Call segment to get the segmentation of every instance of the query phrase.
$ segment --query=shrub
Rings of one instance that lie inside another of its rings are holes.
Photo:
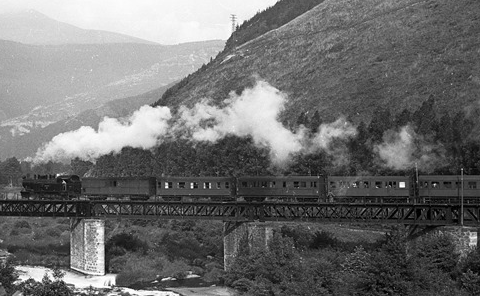
[[[62,233],[62,231],[55,227],[50,227],[45,230],[45,234],[51,237],[57,238],[55,237],[60,237],[60,236]]]
[[[23,220],[19,220],[15,222],[14,227],[14,228],[18,228],[18,229],[22,228],[31,229],[31,227],[29,223],[27,222],[29,221]]]

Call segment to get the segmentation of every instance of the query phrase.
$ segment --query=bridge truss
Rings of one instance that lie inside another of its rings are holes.
[[[87,218],[124,218],[147,219],[204,219],[228,221],[277,221],[332,222],[359,222],[386,223],[412,225],[460,225],[461,207],[457,204],[387,204],[369,203],[365,204],[351,203],[285,203],[265,202],[259,203],[237,202],[164,202],[142,201],[100,201],[78,200],[63,201],[59,200],[0,200],[0,216],[66,217]],[[469,204],[464,206],[463,225],[480,225],[480,205],[473,205]]]

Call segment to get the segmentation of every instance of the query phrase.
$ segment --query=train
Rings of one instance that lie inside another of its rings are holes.
[[[32,178],[24,178],[22,182],[23,189],[21,193],[22,198],[33,199],[139,200],[186,201],[235,201],[258,202],[269,201],[302,202],[354,202],[403,203],[407,202],[436,203],[477,203],[480,199],[480,175],[426,175],[404,176],[254,176],[232,177],[183,177],[179,176],[155,177],[115,177],[81,178],[77,175],[43,176],[36,176]]]

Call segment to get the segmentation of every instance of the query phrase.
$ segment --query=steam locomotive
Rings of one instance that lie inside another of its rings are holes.
[[[260,176],[230,177],[121,177],[81,178],[76,175],[65,175],[63,176],[34,176],[34,178],[23,178],[21,197],[31,199],[77,199],[104,200],[108,199],[123,200],[143,200],[188,201],[200,200],[215,201],[286,201],[309,202],[370,202],[393,203],[415,202],[444,203],[458,203],[461,199],[466,203],[477,203],[480,198],[480,176],[472,175],[465,176],[451,175],[387,176]]]

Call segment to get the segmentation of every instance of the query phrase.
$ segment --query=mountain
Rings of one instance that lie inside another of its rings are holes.
[[[35,11],[31,11],[0,15],[0,159],[13,156],[24,157],[36,150],[42,141],[46,141],[57,133],[64,132],[71,128],[77,128],[79,124],[98,124],[98,118],[108,115],[113,117],[124,116],[145,103],[150,104],[160,97],[166,86],[184,77],[204,65],[224,47],[225,42],[220,40],[196,42],[165,46],[123,35],[107,32],[85,30],[53,20]],[[158,97],[150,99],[149,94],[153,91]],[[118,99],[124,99],[115,103],[108,103]]]
[[[19,122],[19,126],[15,128],[5,126],[0,128],[0,135],[3,135],[0,139],[0,159],[15,156],[18,158],[23,158],[34,155],[37,150],[44,143],[48,142],[55,136],[63,132],[75,130],[83,126],[90,126],[96,129],[100,121],[106,116],[113,118],[119,118],[127,116],[142,106],[154,103],[171,85],[166,85],[143,94],[131,97],[127,97],[110,101],[94,109],[88,109],[74,116],[59,120],[45,126],[27,120]]]
[[[26,44],[47,45],[72,44],[97,44],[120,43],[129,43],[154,44],[156,43],[121,34],[104,31],[94,30],[87,30],[76,27],[72,25],[54,20],[43,14],[34,10],[25,10],[17,12],[0,14],[0,39],[14,41]]]
[[[53,121],[77,114],[81,111],[99,106],[105,102],[117,98],[137,95],[170,83],[183,77],[205,63],[220,50],[224,43],[220,41],[201,42],[168,46],[125,43],[120,44],[54,45],[38,46],[0,40],[0,88],[5,91],[0,95],[3,103],[0,107],[0,122],[22,115],[27,115],[31,118],[39,116],[44,121]]]
[[[300,114],[318,110],[323,120],[333,120],[345,114],[355,121],[369,121],[377,106],[385,106],[395,114],[405,109],[416,110],[429,98],[433,97],[440,112],[453,112],[477,103],[480,93],[480,66],[478,37],[480,33],[480,2],[475,0],[403,0],[395,1],[373,0],[358,1],[338,0],[326,0],[283,24],[260,17],[235,33],[226,43],[230,45],[209,64],[168,90],[156,104],[171,106],[182,104],[192,105],[203,97],[210,97],[219,104],[232,91],[240,92],[260,78],[288,95],[289,101],[282,116],[285,122],[295,123]],[[245,31],[255,32],[267,28],[266,33],[248,35]],[[270,18],[279,18],[285,11],[269,15]],[[281,0],[272,9],[278,5],[297,1]],[[243,37],[236,41],[235,34]]]
[[[30,155],[20,152],[25,151],[31,152],[37,150],[39,141],[25,141],[17,138],[28,133],[33,134],[21,139],[42,139],[46,141],[45,135],[55,135],[43,129],[52,124],[59,123],[52,129],[56,132],[65,132],[70,125],[63,125],[64,120],[75,118],[87,110],[96,109],[108,102],[118,99],[136,96],[165,86],[184,77],[209,61],[211,57],[218,53],[224,45],[224,41],[210,41],[190,43],[168,46],[126,43],[118,44],[60,45],[27,45],[10,41],[0,41],[0,89],[4,90],[0,95],[0,158],[15,156],[24,157]],[[152,103],[161,96],[160,92],[157,97],[147,103]],[[43,135],[32,135],[39,132]],[[135,109],[129,109],[131,113]],[[23,145],[22,149],[17,145]]]

